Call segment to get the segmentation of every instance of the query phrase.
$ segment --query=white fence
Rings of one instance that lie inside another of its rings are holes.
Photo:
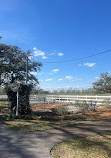
[[[7,95],[0,95],[0,101],[2,99],[6,100],[8,98]]]
[[[65,102],[73,104],[74,103],[77,101],[84,102],[82,101],[87,101],[87,102],[91,101],[95,101],[97,102],[97,106],[98,105],[105,103],[108,99],[108,101],[111,101],[111,96],[100,96],[96,95],[92,96],[86,95],[82,96],[84,95],[31,95],[30,98],[30,103],[33,104],[49,103],[57,102],[62,103],[60,102]],[[0,100],[4,100],[7,99],[7,95],[0,95]]]
[[[35,101],[39,102],[40,101],[45,103],[56,102],[60,102],[58,103],[64,102],[72,104],[76,102],[77,101],[83,102],[84,101],[88,102],[93,101],[97,103],[97,105],[99,105],[105,103],[107,101],[111,101],[111,96],[100,96],[96,95],[92,96],[87,95],[81,96],[83,95],[79,96],[81,95],[49,95],[41,96],[35,95],[31,95],[30,100],[31,102],[35,102]]]

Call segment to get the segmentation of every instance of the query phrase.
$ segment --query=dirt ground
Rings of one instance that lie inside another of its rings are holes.
[[[84,114],[81,113],[75,114],[80,116],[85,115],[87,119],[95,119],[93,118],[97,119],[104,118],[111,119],[111,108],[97,108],[96,111],[92,112],[87,112]],[[32,111],[38,111],[45,110],[49,110],[53,108],[57,107],[61,104],[57,103],[53,103],[55,104],[43,104],[35,106],[33,106],[35,105],[31,106]]]
[[[100,118],[105,119],[106,118],[107,119],[111,119],[111,108],[97,108],[96,111],[92,112],[87,112],[84,114],[80,113],[74,114],[80,116],[84,115],[87,119],[102,119]],[[63,105],[58,103],[53,103],[51,104],[47,104],[33,105],[31,106],[31,110],[35,112],[38,111],[46,110],[50,110],[51,109],[60,106],[58,105]],[[0,114],[8,114],[8,108],[4,108],[3,112]]]
[[[31,110],[34,111],[48,110],[58,107],[60,104],[58,103],[54,103],[50,104],[45,104],[33,105],[31,106]],[[62,104],[61,103],[61,105],[62,105]]]

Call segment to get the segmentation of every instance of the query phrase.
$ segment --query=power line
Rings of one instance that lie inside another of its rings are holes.
[[[46,62],[43,63],[50,63],[48,64],[53,63],[60,63],[71,62],[79,60],[88,58],[93,57],[99,55],[104,54],[110,51],[111,51],[111,49],[108,50],[94,54],[87,56],[82,57],[80,58],[68,60],[60,61],[58,61]]]

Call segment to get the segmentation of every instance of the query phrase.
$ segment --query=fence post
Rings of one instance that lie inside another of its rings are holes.
[[[59,96],[59,106],[60,104],[60,94]]]
[[[87,94],[86,96],[86,103],[87,101]]]
[[[38,104],[38,100],[39,100],[37,96],[38,96],[36,93],[36,106]]]
[[[77,101],[78,99],[78,94],[77,96]]]
[[[68,101],[68,94],[67,96],[67,103]]]
[[[47,99],[46,99],[49,105],[49,96],[46,96]]]
[[[52,94],[52,102],[54,102],[54,96]]]
[[[60,94],[59,96],[59,105],[60,103]]]
[[[97,94],[96,96],[96,102],[97,100]]]

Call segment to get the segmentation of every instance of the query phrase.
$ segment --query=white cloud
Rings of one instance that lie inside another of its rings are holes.
[[[38,49],[36,48],[35,46],[33,49],[34,51]]]
[[[45,56],[45,53],[39,50],[35,50],[34,52],[35,56],[43,56],[41,57]]]
[[[47,79],[44,81],[48,81],[46,82],[51,81],[54,79]]]
[[[93,67],[97,64],[95,63],[90,63],[86,62],[88,63],[84,63],[84,66],[91,67]]]
[[[61,78],[59,79],[58,80],[58,81],[62,81],[64,79]]]
[[[30,74],[35,75],[37,75],[37,72],[32,72],[34,71],[30,72]]]
[[[66,76],[65,79],[70,80],[74,79],[73,78],[72,76]]]
[[[59,72],[59,69],[53,69],[52,72],[55,73]]]
[[[31,60],[33,57],[34,56],[29,56],[27,57]]]
[[[47,59],[49,57],[43,56],[42,55],[42,59]]]
[[[49,57],[46,57],[45,52],[42,51],[37,49],[36,47],[33,48],[34,52],[34,56],[41,56],[43,60],[44,59],[47,59]]]
[[[63,56],[65,54],[61,53],[56,54],[59,56]]]
[[[95,77],[96,79],[100,79],[100,77]]]

